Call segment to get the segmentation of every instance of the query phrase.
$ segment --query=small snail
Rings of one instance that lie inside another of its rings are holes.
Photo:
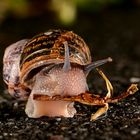
[[[115,98],[111,98],[113,91],[112,85],[100,69],[98,71],[105,81],[107,86],[108,92],[106,96],[102,98],[96,95],[92,94],[88,92],[88,86],[86,80],[88,73],[93,69],[107,62],[113,61],[109,58],[105,59],[94,62],[91,62],[91,57],[89,49],[83,39],[71,31],[59,30],[50,30],[42,34],[36,36],[31,39],[27,39],[21,40],[9,46],[5,51],[3,62],[3,78],[5,82],[8,86],[8,90],[11,95],[18,99],[27,100],[26,108],[25,111],[28,116],[32,118],[37,118],[43,116],[49,116],[51,117],[56,116],[73,117],[76,111],[73,105],[75,101],[85,104],[92,105],[97,105],[104,106],[95,113],[96,114],[91,115],[91,120],[96,120],[97,118],[108,110],[108,103],[116,102],[120,99],[124,98],[130,94],[134,93],[138,90],[136,85],[131,85],[127,92],[122,95]]]

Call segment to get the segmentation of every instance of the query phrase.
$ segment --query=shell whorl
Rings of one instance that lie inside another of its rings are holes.
[[[44,66],[48,66],[52,64],[60,63],[64,63],[65,53],[64,42],[67,41],[69,49],[70,57],[70,62],[76,63],[81,65],[85,65],[90,63],[91,62],[91,58],[89,49],[87,45],[85,43],[83,39],[71,31],[59,30],[51,30],[47,32],[34,37],[26,44],[21,55],[20,65],[21,73],[20,77],[21,83],[24,83],[28,78],[33,76],[33,74],[34,74],[41,70]],[[32,72],[32,76],[30,75]]]

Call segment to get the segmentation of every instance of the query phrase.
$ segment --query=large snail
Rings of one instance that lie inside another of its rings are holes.
[[[124,98],[130,94],[134,93],[138,90],[136,85],[131,85],[127,92],[122,95],[115,98],[111,98],[113,91],[112,85],[103,73],[102,71],[98,70],[99,74],[102,76],[105,81],[107,86],[108,92],[106,96],[102,98],[88,92],[88,86],[86,80],[87,75],[92,69],[112,60],[111,58],[100,60],[95,62],[91,62],[91,57],[89,49],[83,39],[71,31],[59,30],[50,30],[42,34],[36,36],[31,39],[27,39],[21,40],[9,46],[5,51],[3,61],[4,65],[3,70],[3,78],[5,82],[8,86],[8,90],[11,95],[19,99],[28,100],[25,111],[28,116],[33,118],[37,118],[43,116],[56,116],[73,117],[76,111],[73,105],[75,101],[85,104],[92,105],[97,105],[104,106],[91,116],[91,120],[94,120],[104,113],[108,110],[108,103],[116,102],[120,99]]]

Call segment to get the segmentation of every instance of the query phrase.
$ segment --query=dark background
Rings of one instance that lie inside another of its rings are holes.
[[[110,109],[106,116],[94,122],[89,122],[90,114],[96,111],[98,107],[94,107],[76,104],[76,106],[78,113],[74,118],[51,118],[45,117],[37,119],[31,119],[26,116],[24,112],[24,103],[11,98],[6,91],[6,87],[2,79],[2,58],[6,47],[11,44],[23,38],[30,38],[39,33],[47,31],[49,29],[61,29],[72,30],[79,35],[84,38],[91,51],[93,61],[105,58],[109,56],[113,58],[113,62],[102,66],[101,68],[109,78],[114,87],[114,96],[116,96],[127,90],[127,87],[133,82],[140,83],[140,4],[140,0],[70,0],[59,0],[61,1],[53,0],[1,0],[0,3],[0,45],[1,49],[0,62],[1,71],[0,84],[0,139],[46,139],[64,140],[75,139],[106,139],[104,140],[120,139],[135,140],[140,139],[140,97],[138,91],[136,94],[125,99],[116,104],[110,105]],[[97,72],[93,71],[88,78],[89,88],[93,92],[105,95],[106,89],[103,80],[98,76]]]

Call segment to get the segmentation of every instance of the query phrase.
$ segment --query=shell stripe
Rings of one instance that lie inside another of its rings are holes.
[[[90,63],[91,61],[90,52],[88,46],[85,44],[83,39],[74,33],[70,31],[54,30],[51,32],[47,32],[34,37],[30,40],[28,41],[23,50],[23,53],[21,54],[20,65],[21,74],[20,77],[21,83],[25,83],[24,82],[28,77],[28,73],[30,76],[30,74],[33,70],[37,68],[38,72],[42,69],[47,65],[54,63],[54,64],[63,63],[64,61],[65,53],[64,42],[66,41],[68,42],[70,57],[70,62],[75,63],[82,65],[85,65]]]

